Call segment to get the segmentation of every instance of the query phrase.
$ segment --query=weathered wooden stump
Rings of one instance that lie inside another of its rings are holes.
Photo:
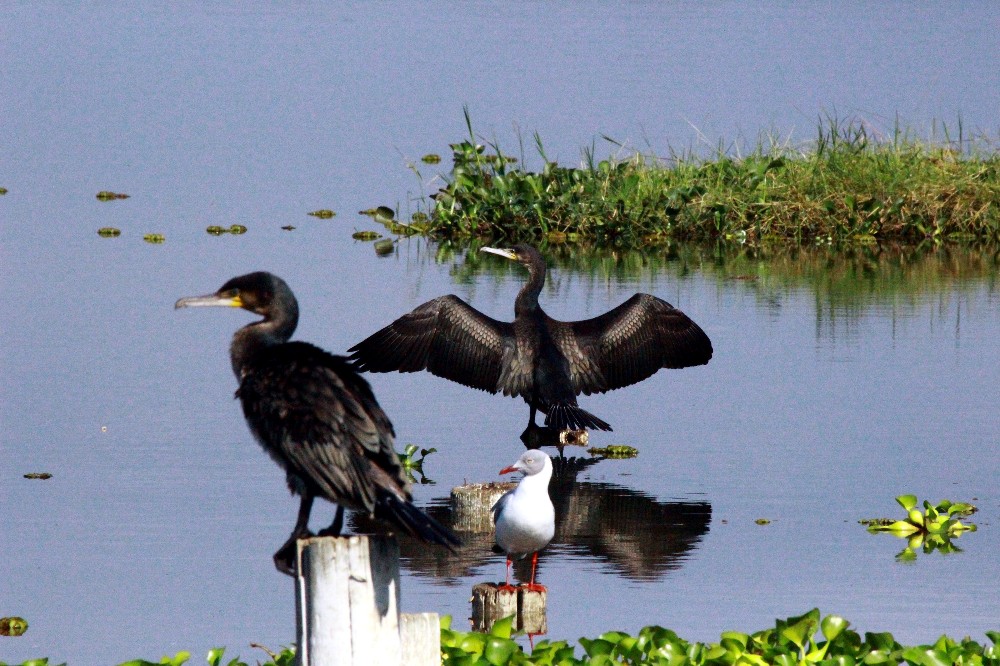
[[[472,607],[472,624],[475,631],[488,632],[496,621],[505,617],[514,616],[513,630],[531,634],[547,634],[547,623],[546,612],[547,592],[530,591],[520,586],[513,591],[502,589],[494,583],[481,583],[473,586]]]
[[[506,492],[513,489],[517,484],[513,482],[492,482],[480,484],[468,484],[451,489],[451,503],[453,520],[452,525],[456,531],[463,532],[490,533],[494,528],[492,516],[490,510],[497,500]]]
[[[427,666],[440,664],[440,630],[437,613],[425,613],[401,617],[398,610],[399,582],[399,548],[395,539],[387,536],[312,537],[298,541],[296,589],[297,637],[297,663],[301,666],[367,666],[371,664]]]

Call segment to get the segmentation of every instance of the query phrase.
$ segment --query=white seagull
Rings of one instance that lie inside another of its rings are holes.
[[[506,583],[501,589],[511,590],[515,589],[510,583],[510,569],[513,558],[522,558],[529,554],[533,554],[531,581],[526,587],[530,591],[546,591],[545,587],[534,582],[539,550],[545,547],[554,536],[555,526],[554,508],[548,493],[548,487],[552,474],[552,464],[548,455],[540,450],[528,450],[514,464],[501,470],[500,475],[521,470],[524,475],[517,487],[501,496],[491,509],[496,527],[496,543],[506,555]]]

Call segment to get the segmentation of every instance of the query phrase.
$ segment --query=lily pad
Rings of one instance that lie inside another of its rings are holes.
[[[14,637],[23,635],[26,631],[28,627],[27,621],[20,617],[6,617],[0,618],[0,636],[5,636]]]
[[[307,213],[307,214],[321,219],[329,219],[335,216],[337,214],[333,211],[328,209],[321,209]]]
[[[154,244],[161,244],[165,242],[165,236],[161,234],[154,233],[150,233],[143,236],[143,240],[149,243]]]
[[[121,235],[120,229],[112,227],[102,227],[97,232],[99,236],[107,238],[113,237],[117,237]]]
[[[34,473],[26,473],[22,476],[26,479],[31,479],[46,480],[52,478],[53,474],[46,472],[37,473],[33,472]]]
[[[372,241],[380,239],[382,236],[378,232],[367,230],[369,231],[357,231],[352,234],[352,238],[356,240],[363,241]]]

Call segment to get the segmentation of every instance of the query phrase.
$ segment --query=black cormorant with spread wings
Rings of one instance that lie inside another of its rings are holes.
[[[642,381],[662,368],[680,368],[706,364],[714,353],[709,338],[695,322],[668,303],[652,295],[639,293],[603,315],[583,321],[565,322],[550,318],[537,303],[546,275],[546,262],[537,249],[520,244],[511,249],[481,248],[526,266],[530,277],[516,297],[514,322],[501,322],[483,314],[452,294],[425,303],[349,349],[358,370],[376,372],[428,370],[434,374],[476,389],[522,397],[530,406],[528,433],[535,428],[535,411],[546,413],[545,425],[555,429],[612,429],[608,423],[578,407],[576,395],[607,392]]]
[[[337,504],[336,519],[320,535],[338,536],[342,528],[344,507],[372,514],[430,542],[452,547],[460,542],[454,534],[412,504],[409,483],[394,449],[394,429],[365,381],[344,357],[333,355],[305,342],[288,342],[298,323],[298,304],[289,286],[275,275],[260,271],[228,280],[215,294],[179,299],[174,307],[213,306],[239,307],[264,317],[237,330],[230,348],[232,366],[240,385],[236,393],[252,433],[271,457],[286,471],[288,487],[302,497],[297,522],[289,539],[273,556],[278,570],[293,574],[296,539],[312,536],[307,525],[314,498],[321,497]]]

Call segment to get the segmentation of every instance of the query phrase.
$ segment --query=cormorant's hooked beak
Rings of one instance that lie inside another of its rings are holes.
[[[187,307],[228,307],[243,308],[243,303],[238,293],[233,294],[229,293],[224,294],[214,293],[202,296],[186,297],[179,299],[175,304],[175,309]]]
[[[517,253],[512,249],[508,249],[489,247],[483,247],[479,251],[495,254],[510,260],[516,261],[518,257]]]

